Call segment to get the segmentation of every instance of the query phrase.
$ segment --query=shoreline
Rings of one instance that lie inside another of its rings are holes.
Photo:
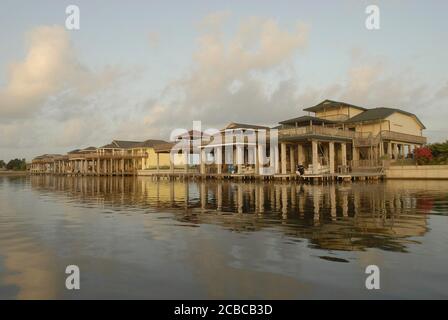
[[[0,171],[0,176],[11,176],[16,175],[20,176],[27,175],[28,173],[28,171]]]
[[[371,179],[377,181],[398,180],[433,181],[448,181],[448,177],[442,176],[389,176],[386,174],[380,179]],[[194,181],[198,180],[205,181],[261,181],[269,182],[276,181],[283,181],[280,179],[269,179],[265,180],[261,179],[238,179],[238,177],[228,178],[225,179],[211,178],[209,176],[205,177],[200,177],[199,175],[195,177],[185,178],[185,180],[189,180]],[[116,175],[103,175],[99,176],[95,175],[81,175],[77,176],[67,175],[63,175],[50,173],[40,174],[34,174],[30,173],[29,176],[42,176],[46,175],[50,176],[60,176],[83,177],[89,177],[93,178],[100,177],[123,177]],[[0,172],[0,176],[12,176],[17,175],[19,176],[28,175],[28,172],[22,171],[14,172],[16,171],[10,171],[8,172]],[[181,180],[183,181],[184,179],[177,177],[156,177],[156,180],[164,180],[168,181]],[[125,177],[138,178],[154,178],[156,176],[140,174],[130,176]],[[363,179],[359,181],[369,181],[370,179]],[[295,181],[297,182],[300,180],[293,179],[289,182]]]

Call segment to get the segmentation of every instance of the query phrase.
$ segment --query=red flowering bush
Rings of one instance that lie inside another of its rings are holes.
[[[430,149],[427,147],[423,147],[419,148],[416,148],[414,151],[414,156],[416,160],[419,165],[426,164],[427,164],[431,161],[433,156],[432,155],[431,149]]]

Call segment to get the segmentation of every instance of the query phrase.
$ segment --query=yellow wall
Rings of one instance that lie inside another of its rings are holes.
[[[393,114],[386,118],[390,123],[390,131],[398,132],[408,134],[420,136],[422,135],[422,129],[420,125],[414,117],[397,112],[393,113]]]
[[[153,148],[145,148],[143,149],[132,149],[136,152],[146,152],[149,156],[146,158],[142,158],[142,170],[148,169],[152,169],[156,168],[157,164],[157,154]],[[161,153],[159,156],[159,168],[166,168],[170,167],[170,154],[166,153]],[[177,154],[174,158],[174,165],[177,166],[184,165],[184,162],[182,154]]]

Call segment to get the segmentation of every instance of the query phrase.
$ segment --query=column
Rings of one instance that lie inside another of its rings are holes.
[[[392,159],[393,152],[392,151],[392,144],[390,141],[388,142],[387,153],[389,157],[389,159]]]
[[[252,150],[253,150],[254,156],[255,165],[254,168],[254,174],[259,174],[260,170],[260,162],[258,148],[256,145]]]
[[[287,166],[286,159],[286,143],[281,143],[281,172],[282,174],[286,174],[287,173],[286,164]]]
[[[170,172],[173,173],[174,173],[174,156],[170,151],[169,155],[170,165]]]
[[[160,153],[157,153],[156,169],[157,173],[161,172],[160,171],[160,164],[159,166],[160,162]]]
[[[383,141],[380,141],[379,148],[379,156],[380,158],[384,156],[384,145]]]
[[[206,173],[205,171],[205,167],[206,157],[205,148],[202,148],[200,151],[200,172],[201,174],[205,174]]]
[[[397,160],[398,158],[399,153],[398,146],[395,142],[393,145],[393,151],[394,159]]]
[[[244,146],[240,145],[237,145],[236,149],[237,153],[237,160],[238,174],[242,174],[242,169],[244,161]]]
[[[298,158],[298,164],[305,165],[305,156],[304,149],[303,145],[299,144],[298,144],[297,148]]]
[[[335,161],[334,142],[329,142],[329,158],[330,174],[334,174],[335,172]]]
[[[295,155],[295,149],[294,145],[290,145],[290,173],[293,174],[295,173],[296,169],[295,158],[294,153]]]
[[[315,174],[317,173],[318,161],[318,147],[317,142],[318,141],[314,140],[312,142],[312,164],[313,170],[311,171]]]
[[[342,166],[347,166],[347,150],[346,143],[341,143],[341,154]]]
[[[257,154],[258,152],[257,160],[258,168],[256,174],[261,174],[262,168],[265,163],[265,161],[263,151],[264,151],[263,148],[265,148],[265,145],[258,144],[257,147]]]
[[[273,154],[270,155],[271,161],[273,158],[274,162],[274,168],[275,174],[278,174],[280,172],[279,157],[279,150],[278,145],[275,145],[273,148]]]
[[[215,160],[217,168],[217,174],[222,174],[222,148],[220,147],[215,149]]]
[[[352,149],[353,151],[353,156],[352,158],[355,163],[354,164],[355,166],[359,164],[357,163],[359,159],[359,153],[358,148],[353,145]]]
[[[185,173],[188,173],[188,154],[186,151],[184,154],[184,169]]]

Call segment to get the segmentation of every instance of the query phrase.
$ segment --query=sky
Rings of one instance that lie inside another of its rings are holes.
[[[448,50],[448,2],[440,0],[426,1],[370,1],[354,0],[316,1],[271,1],[267,0],[223,1],[104,1],[61,1],[1,0],[0,8],[0,159],[25,158],[29,161],[35,156],[47,153],[65,153],[73,149],[106,144],[113,140],[169,139],[171,131],[176,128],[191,129],[193,121],[201,120],[203,128],[221,128],[230,122],[274,125],[282,120],[303,115],[302,109],[316,104],[325,99],[338,100],[367,107],[393,107],[415,113],[428,128],[424,132],[431,142],[448,140],[448,66],[446,62]],[[80,8],[80,30],[66,29],[66,6],[74,4]],[[368,5],[377,5],[380,11],[380,29],[370,31],[364,26],[368,15],[365,11]]]

